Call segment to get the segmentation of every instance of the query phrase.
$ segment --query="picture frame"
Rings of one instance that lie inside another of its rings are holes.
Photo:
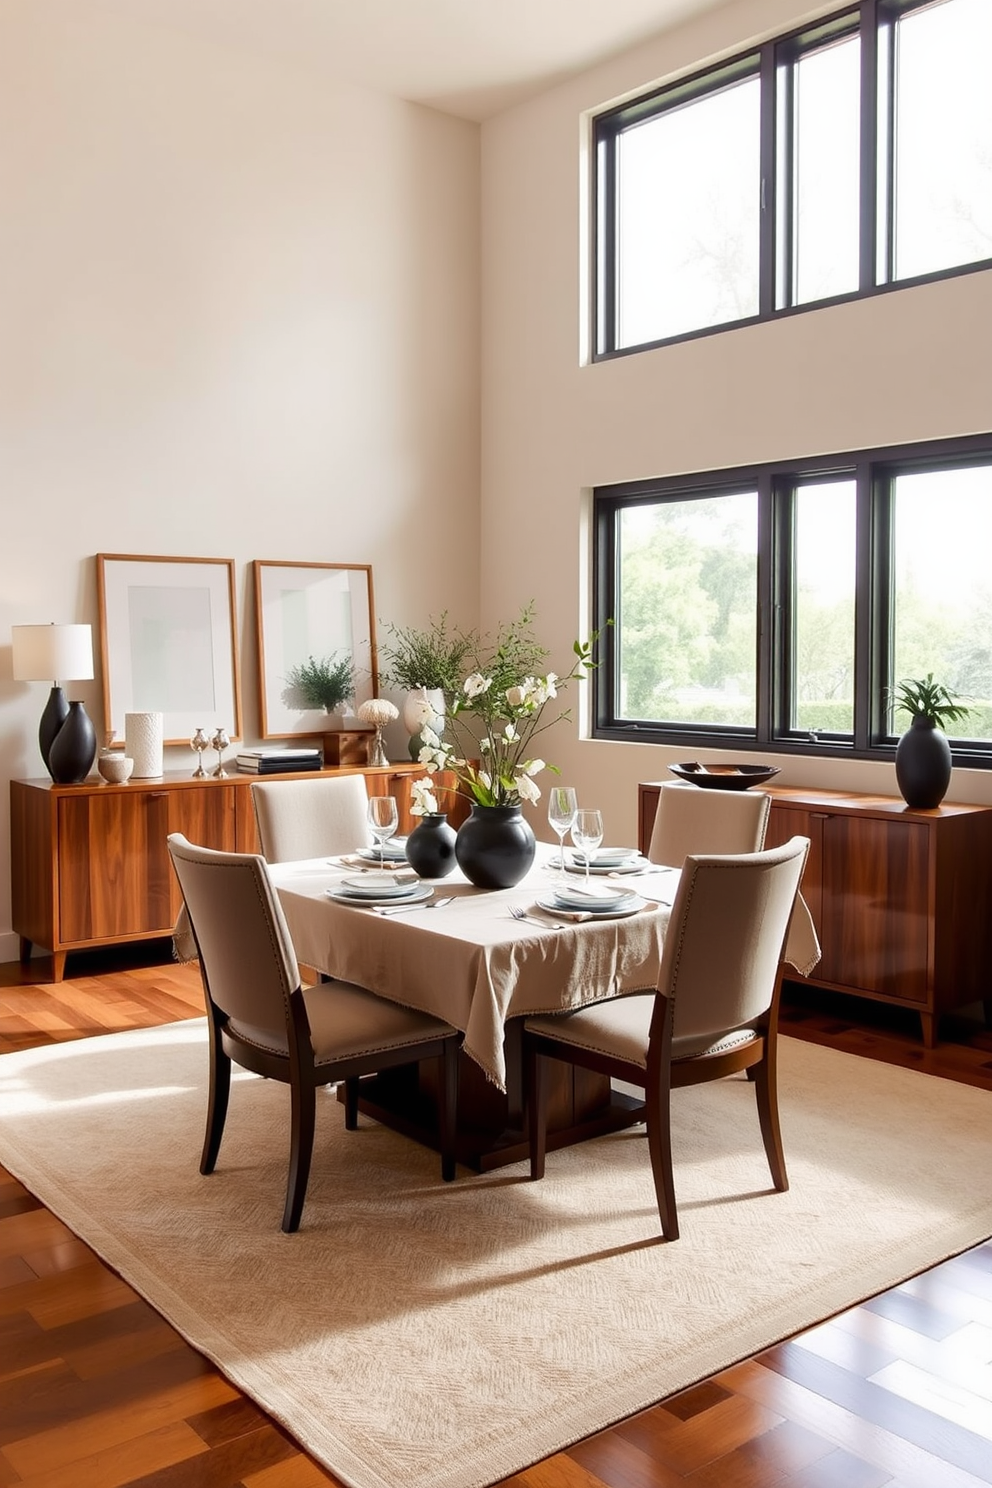
[[[117,744],[123,743],[125,713],[151,711],[163,713],[163,742],[167,745],[186,745],[199,727],[209,735],[222,728],[233,742],[243,736],[237,642],[234,559],[117,554],[97,554],[97,577],[105,729]]]
[[[302,704],[290,681],[291,671],[311,659],[351,660],[358,682],[349,712],[378,693],[378,666],[372,572],[371,565],[254,560],[253,564],[261,726],[261,737],[271,739],[326,734],[342,727],[342,717]],[[365,727],[353,721],[351,727]]]

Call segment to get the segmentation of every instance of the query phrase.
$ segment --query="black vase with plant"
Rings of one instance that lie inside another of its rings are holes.
[[[952,767],[951,750],[944,730],[947,724],[957,722],[967,716],[969,709],[943,685],[935,682],[931,672],[922,679],[904,679],[888,692],[895,711],[903,711],[911,717],[911,726],[898,740],[895,757],[896,780],[901,794],[908,805],[916,809],[934,809],[943,800],[949,785]]]

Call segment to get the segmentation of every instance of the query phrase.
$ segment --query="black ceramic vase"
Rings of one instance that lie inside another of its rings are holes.
[[[458,865],[471,883],[480,888],[499,889],[513,886],[527,874],[534,860],[536,849],[535,836],[529,824],[523,817],[519,806],[487,806],[472,805],[470,817],[458,828],[455,846],[455,854]]]
[[[48,769],[52,744],[64,723],[69,711],[69,703],[61,686],[54,684],[51,689],[49,697],[41,717],[39,728],[39,748],[46,767]]]
[[[913,717],[911,726],[898,741],[895,757],[896,780],[901,794],[908,805],[918,809],[930,809],[939,805],[949,786],[952,764],[950,747],[945,734],[931,719],[919,714]]]
[[[60,784],[71,784],[83,782],[91,770],[97,752],[97,742],[94,728],[81,701],[70,701],[65,721],[53,740],[49,753],[48,766],[53,781]]]
[[[409,863],[420,877],[428,879],[441,878],[451,873],[456,866],[455,848],[456,834],[444,813],[424,814],[419,825],[409,834],[406,844],[406,856]]]

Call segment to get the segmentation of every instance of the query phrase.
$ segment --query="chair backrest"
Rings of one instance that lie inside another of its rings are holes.
[[[689,856],[685,861],[665,940],[658,989],[674,1002],[674,1039],[709,1037],[754,1023],[772,1006],[789,923],[809,847],[809,838],[796,836],[783,846],[751,854]]]
[[[364,775],[350,776],[297,780],[251,782],[251,792],[262,853],[269,864],[294,861],[350,852],[371,842],[367,819],[368,796]]]
[[[168,836],[168,846],[197,943],[204,985],[212,1002],[238,1024],[275,1038],[281,1046],[286,1046],[290,996],[300,984],[294,945],[264,859],[259,855],[223,852],[193,845],[180,833]]]
[[[688,783],[670,782],[661,785],[648,855],[652,862],[679,868],[689,854],[737,854],[758,852],[763,848],[771,800],[767,792],[752,790],[736,792],[705,789]]]

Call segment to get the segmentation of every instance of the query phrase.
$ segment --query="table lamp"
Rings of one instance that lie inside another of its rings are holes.
[[[52,680],[51,692],[40,721],[39,746],[46,768],[57,783],[75,783],[85,778],[91,768],[96,750],[95,733],[81,702],[69,705],[59,681],[93,679],[92,626],[85,624],[41,624],[12,626],[13,676],[15,680],[32,681]],[[72,711],[73,722],[52,762],[53,749]]]

